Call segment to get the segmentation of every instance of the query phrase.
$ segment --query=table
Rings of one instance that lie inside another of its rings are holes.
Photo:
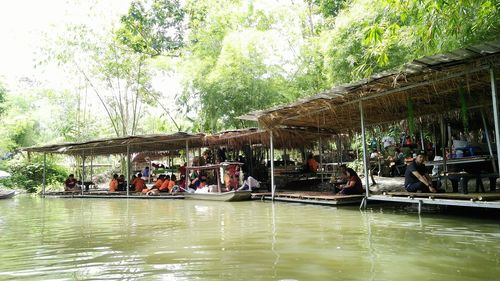
[[[485,165],[479,165],[482,163],[488,163],[492,159],[488,156],[477,156],[473,157],[468,157],[448,159],[445,165],[462,165],[462,171],[448,173],[443,176],[445,177],[438,177],[438,179],[447,178],[451,180],[454,193],[460,191],[466,195],[468,192],[468,181],[473,178],[476,179],[476,193],[480,190],[484,191],[484,187],[482,182],[482,178],[489,178],[490,182],[490,191],[494,191],[496,188],[496,179],[498,178],[498,174],[488,172],[484,172]],[[427,166],[433,166],[435,165],[440,166],[444,165],[444,160],[439,160],[437,161],[429,161],[424,164]]]
[[[459,158],[447,159],[446,164],[449,165],[465,164],[474,163],[478,163],[482,162],[491,161],[491,158],[488,156],[476,156],[474,157],[467,157]],[[429,161],[425,162],[425,165],[428,166],[440,165],[444,165],[444,160],[440,160],[436,161]]]

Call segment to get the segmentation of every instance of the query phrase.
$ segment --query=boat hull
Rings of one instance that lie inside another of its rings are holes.
[[[15,191],[13,190],[0,190],[0,199],[5,199],[13,197],[15,195]]]
[[[243,201],[250,200],[251,198],[251,192],[249,191],[229,191],[231,192],[217,193],[185,193],[184,196],[185,199],[205,200],[214,201],[227,201],[225,202],[234,201]]]

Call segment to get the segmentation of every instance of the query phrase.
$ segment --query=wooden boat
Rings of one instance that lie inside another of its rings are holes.
[[[195,166],[187,167],[187,174],[190,170],[209,171],[213,171],[217,185],[217,192],[189,193],[184,193],[184,198],[187,199],[207,200],[216,201],[243,201],[251,199],[251,192],[247,190],[243,191],[234,190],[227,192],[220,192],[223,190],[220,185],[220,170],[232,165],[240,166],[244,163],[236,162],[224,162],[217,164],[210,164],[203,166]]]
[[[251,198],[251,192],[249,191],[231,191],[227,192],[223,192],[219,193],[218,192],[198,193],[183,193],[185,199],[207,200],[216,201],[241,201],[250,200]]]
[[[13,190],[0,190],[0,199],[5,199],[13,197],[15,195],[15,191]]]

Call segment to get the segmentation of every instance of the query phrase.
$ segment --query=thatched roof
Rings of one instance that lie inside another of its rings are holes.
[[[491,85],[489,68],[492,67],[498,74],[500,63],[500,39],[494,41],[442,54],[421,58],[407,64],[400,70],[380,73],[369,78],[346,85],[335,87],[330,90],[294,103],[265,110],[248,113],[240,118],[246,120],[258,121],[263,127],[272,129],[279,126],[314,127],[325,129],[332,129],[340,132],[360,128],[360,101],[363,107],[366,126],[397,121],[408,118],[408,99],[413,105],[415,117],[422,116],[437,115],[460,108],[458,89],[460,85],[466,90],[465,98],[468,106],[482,106],[491,112]],[[499,82],[499,75],[494,78]]]
[[[235,149],[240,149],[246,145],[261,145],[265,147],[269,147],[270,131],[254,128],[231,130],[210,135],[198,134],[190,134],[181,132],[173,134],[163,134],[132,136],[100,139],[85,142],[67,143],[24,148],[23,150],[28,152],[49,153],[76,155],[101,155],[126,154],[128,146],[130,154],[137,153],[134,157],[135,162],[145,161],[145,157],[152,159],[159,159],[168,156],[179,156],[178,151],[186,148],[186,141],[189,141],[189,148],[196,148],[214,146],[228,146]],[[323,130],[319,131],[308,130],[304,128],[276,128],[273,132],[274,142],[275,148],[296,148],[311,144],[316,141],[321,137],[329,137],[333,135],[332,131]]]
[[[150,161],[153,161],[163,159],[167,157],[176,157],[180,156],[180,154],[178,150],[170,150],[166,151],[154,151],[142,152],[134,153],[132,156],[131,161],[137,163],[146,163]]]
[[[268,130],[253,128],[246,129],[229,130],[210,135],[205,136],[205,144],[208,146],[228,146],[234,148],[239,149],[246,145],[255,145],[259,144],[265,147],[269,147],[270,141],[270,135]],[[321,137],[331,137],[334,133],[333,131],[317,130],[309,130],[305,128],[275,128],[273,131],[273,143],[275,148],[297,148],[314,143]]]
[[[140,152],[178,150],[186,147],[186,141],[188,141],[190,147],[202,147],[204,134],[190,134],[182,132],[171,134],[157,134],[134,136],[119,137],[94,140],[85,142],[68,143],[26,148],[22,150],[29,152],[54,153],[77,155],[100,155],[127,154],[127,146],[130,153]]]

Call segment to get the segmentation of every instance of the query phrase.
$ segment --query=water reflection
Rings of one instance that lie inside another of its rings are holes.
[[[421,279],[430,280],[494,280],[499,272],[499,236],[498,222],[465,218],[456,219],[437,215],[394,214],[380,210],[360,211],[356,208],[338,208],[274,202],[236,202],[232,203],[171,200],[67,199],[28,197],[18,197],[11,200],[0,201],[0,279],[38,280],[43,279],[89,279],[110,280],[133,279],[162,280],[377,280]]]

